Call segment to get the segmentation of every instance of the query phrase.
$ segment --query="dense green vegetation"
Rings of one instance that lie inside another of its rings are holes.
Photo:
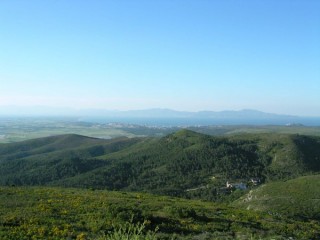
[[[310,176],[305,176],[283,182],[274,182],[263,185],[256,189],[252,190],[247,194],[235,202],[234,205],[243,207],[247,209],[251,209],[269,212],[270,214],[277,215],[284,215],[302,219],[315,219],[320,220],[320,175],[312,175]]]
[[[167,195],[210,200],[218,200],[225,197],[222,193],[226,182],[246,182],[252,178],[257,178],[264,182],[289,179],[320,171],[319,157],[320,153],[320,137],[295,135],[269,134],[247,134],[224,137],[214,137],[186,130],[182,130],[162,138],[123,138],[107,140],[84,137],[77,135],[65,135],[0,145],[0,185],[49,185],[116,190],[141,191]]]
[[[91,138],[77,135],[62,135],[30,140],[23,142],[13,143],[0,145],[0,162],[2,167],[0,169],[1,178],[0,183],[10,185],[39,185],[48,183],[60,179],[66,178],[84,173],[93,169],[101,167],[108,164],[108,162],[97,159],[94,157],[113,152],[129,146],[141,141],[141,139],[133,138],[122,138],[107,140]]]
[[[262,134],[240,134],[228,136],[211,136],[184,129],[161,138],[130,138],[100,139],[71,134],[35,139],[14,143],[0,144],[0,191],[0,239],[124,239],[168,239],[287,239],[291,236],[295,239],[320,239],[320,204],[320,178],[320,137],[303,135],[266,133]],[[247,182],[252,179],[260,179],[258,185],[252,184],[245,190],[225,187],[227,181],[234,184]],[[101,189],[127,191],[123,192],[106,191]],[[186,200],[191,199],[202,199],[202,201]],[[168,196],[182,197],[185,199],[168,197]]]
[[[85,190],[77,189],[38,187],[0,187],[0,239],[79,239],[123,239],[128,234],[130,239],[287,239],[291,236],[295,239],[318,239],[320,235],[319,220],[301,220],[259,212],[249,211],[214,203],[150,195],[151,194]]]

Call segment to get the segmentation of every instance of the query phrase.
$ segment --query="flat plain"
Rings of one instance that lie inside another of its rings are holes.
[[[272,133],[295,134],[320,136],[320,127],[316,126],[290,125],[289,126],[283,125],[220,125],[198,126],[169,127],[126,124],[116,122],[106,123],[101,123],[85,122],[79,121],[75,118],[19,118],[15,117],[7,118],[2,117],[0,120],[0,143],[6,143],[15,142],[44,137],[65,134],[77,134],[91,137],[107,139],[119,137],[144,137],[148,136],[157,137],[162,137],[168,134],[183,128],[186,128],[196,132],[217,136],[224,135],[230,135],[248,133]]]

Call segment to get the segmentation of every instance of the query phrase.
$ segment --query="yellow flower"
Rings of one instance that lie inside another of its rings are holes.
[[[77,235],[76,240],[85,240],[86,238],[86,237],[85,233],[81,233]]]

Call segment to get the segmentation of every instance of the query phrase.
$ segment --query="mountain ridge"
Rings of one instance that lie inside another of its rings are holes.
[[[56,108],[52,107],[0,107],[0,118],[20,118],[24,117],[33,118],[47,118],[70,119],[81,122],[104,123],[112,123],[133,124],[143,126],[159,126],[163,127],[184,126],[198,126],[221,125],[277,125],[300,126],[304,125],[309,126],[320,126],[320,117],[309,116],[300,116],[294,115],[269,113],[250,109],[236,110],[214,111],[202,110],[204,111],[180,111],[164,108],[158,108],[139,110],[126,110],[88,109]]]
[[[22,115],[39,116],[43,115],[54,116],[59,115],[64,116],[98,116],[121,117],[215,117],[219,116],[223,117],[226,116],[231,117],[248,115],[245,117],[252,115],[258,117],[299,117],[296,115],[281,114],[269,113],[252,109],[232,110],[212,111],[208,110],[192,111],[187,111],[175,110],[167,108],[155,108],[135,110],[119,110],[97,109],[83,109],[65,108],[59,107],[37,106],[32,107],[26,106],[0,106],[0,115],[7,116],[13,115],[16,116]]]

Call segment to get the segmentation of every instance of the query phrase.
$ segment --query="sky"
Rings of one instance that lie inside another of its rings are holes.
[[[251,109],[274,113],[307,116],[320,116],[320,1],[316,0],[128,0],[67,0],[2,0],[0,4],[0,106],[36,106],[67,107],[79,109],[93,108],[115,110],[125,110],[159,108],[167,108],[184,111],[213,111]]]

